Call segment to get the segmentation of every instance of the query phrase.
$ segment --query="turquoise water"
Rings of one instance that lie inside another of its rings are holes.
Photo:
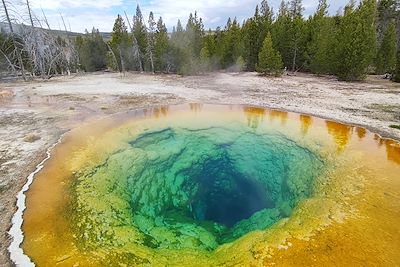
[[[260,134],[241,124],[231,124],[224,127],[212,127],[203,129],[167,128],[155,131],[147,131],[129,142],[125,149],[120,150],[109,156],[106,163],[83,177],[78,189],[92,182],[113,192],[113,199],[118,191],[119,200],[111,199],[111,201],[127,201],[130,211],[123,212],[119,211],[120,223],[132,226],[139,230],[144,237],[144,245],[153,248],[197,248],[212,250],[224,243],[232,241],[252,231],[266,229],[283,218],[289,217],[293,209],[299,202],[312,194],[313,181],[320,173],[323,163],[318,156],[278,133]],[[89,225],[82,225],[93,229],[99,225]],[[107,184],[103,184],[105,173],[106,177]]]

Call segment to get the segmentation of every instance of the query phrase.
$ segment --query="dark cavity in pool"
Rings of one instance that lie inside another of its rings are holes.
[[[239,221],[250,218],[256,212],[266,208],[273,208],[274,204],[267,200],[268,193],[260,183],[243,175],[236,170],[228,157],[225,155],[219,159],[206,161],[201,171],[198,176],[194,178],[198,182],[199,189],[192,203],[193,219],[211,221],[230,227],[234,226]]]

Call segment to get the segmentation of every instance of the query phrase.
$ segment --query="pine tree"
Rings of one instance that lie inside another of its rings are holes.
[[[260,20],[259,22],[260,28],[258,48],[261,49],[264,40],[268,33],[269,32],[271,32],[271,29],[273,21],[273,10],[269,5],[267,0],[262,0],[261,4],[260,5]]]
[[[399,9],[400,7],[400,3],[396,0],[379,0],[378,3],[377,9],[378,13],[377,24],[377,33],[378,43],[381,43],[389,27],[394,21],[399,14],[396,11],[396,5],[399,5]]]
[[[256,35],[254,37],[256,42],[254,45],[253,52],[256,56],[255,57],[258,61],[258,53],[259,53],[261,49],[267,33],[271,31],[272,17],[272,10],[269,6],[266,0],[265,0],[261,2],[260,7],[257,4],[255,11],[255,13],[252,19],[257,29],[255,32]]]
[[[179,33],[184,31],[183,27],[180,20],[178,19],[177,25],[176,28],[176,32],[178,32]]]
[[[189,43],[188,44],[190,48],[192,56],[196,58],[198,58],[200,54],[200,52],[203,46],[202,44],[204,35],[204,26],[201,18],[198,18],[197,13],[198,12],[195,12],[193,17],[193,14],[190,14],[189,17],[186,27],[186,39],[187,37]]]
[[[335,56],[337,61],[336,70],[336,75],[342,80],[361,80],[365,78],[369,67],[372,62],[376,52],[376,33],[375,26],[376,4],[375,0],[362,0],[358,8],[354,8],[354,2],[352,2],[346,7],[344,15],[341,19],[339,33],[337,37],[337,52]]]
[[[273,10],[269,5],[267,0],[262,0],[260,5],[260,9],[261,17],[262,19],[268,21],[268,23],[272,23],[273,19]]]
[[[230,18],[229,18],[226,26],[224,31],[222,43],[222,50],[221,65],[224,69],[231,66],[234,65],[237,59],[242,53],[242,48],[240,28],[236,18],[232,22]]]
[[[148,61],[146,57],[147,47],[147,31],[143,16],[139,5],[138,6],[137,4],[136,13],[133,19],[133,34],[137,42],[137,43],[139,50],[139,57],[141,61],[141,66],[146,66],[146,64],[150,62]]]
[[[246,64],[246,63],[243,57],[241,56],[239,56],[236,61],[235,65],[236,71],[241,72],[245,70]]]
[[[107,65],[106,59],[107,55],[107,47],[105,42],[104,42],[102,37],[97,29],[93,28],[91,33],[87,32],[84,36],[77,36],[75,43],[75,47],[77,52],[78,52],[79,62],[82,69],[88,72],[96,71],[104,69]]]
[[[331,47],[333,43],[333,39],[335,35],[335,26],[334,22],[331,18],[327,17],[328,9],[328,5],[326,0],[320,0],[317,10],[313,17],[309,21],[310,38],[307,49],[307,55],[309,59],[308,66],[310,70],[314,73],[321,74],[326,74],[330,73],[332,69],[331,56]]]
[[[289,15],[288,4],[284,1],[282,1],[280,7],[279,12],[277,18],[272,27],[272,31],[271,33],[273,37],[274,47],[278,50],[282,57],[283,62],[285,67],[291,66],[292,62],[292,47],[291,42],[292,44],[291,31],[291,19]]]
[[[224,40],[224,34],[222,29],[221,31],[221,27],[217,27],[214,34],[213,33],[213,38],[207,36],[205,40],[207,45],[210,52],[214,57],[216,64],[215,63],[216,68],[222,68],[222,60],[224,52],[223,42]]]
[[[218,27],[214,34],[210,28],[208,31],[208,32],[204,38],[203,45],[203,46],[207,47],[208,50],[211,56],[216,54],[216,42],[218,34]]]
[[[253,71],[256,69],[256,65],[258,61],[258,55],[259,51],[258,46],[258,35],[259,29],[256,22],[254,18],[249,18],[245,23],[243,27],[243,39],[244,51],[243,55],[246,62],[246,69],[249,71]]]
[[[169,41],[167,29],[163,21],[162,17],[160,17],[157,23],[157,27],[155,35],[155,69],[159,71],[169,71],[168,56]]]
[[[174,25],[174,29],[172,32],[171,38],[171,42],[173,46],[177,47],[181,46],[184,38],[184,30],[181,21],[178,19],[176,27]]]
[[[218,69],[222,66],[221,65],[220,55],[222,55],[221,50],[222,52],[221,46],[217,47],[218,42],[217,39],[220,38],[220,32],[218,27],[214,33],[210,28],[208,31],[203,40],[203,48],[206,48],[208,53],[208,61],[209,69],[210,71]]]
[[[257,67],[257,71],[260,73],[267,75],[271,75],[280,76],[282,73],[283,64],[282,61],[280,54],[273,48],[273,44],[271,34],[268,33],[267,36],[264,41],[262,49],[259,54],[259,60]]]
[[[327,0],[320,0],[317,12],[306,21],[303,17],[304,8],[301,0],[283,0],[275,21],[273,11],[266,0],[262,0],[260,5],[256,7],[254,15],[240,25],[236,19],[229,19],[224,29],[218,28],[205,34],[202,19],[195,13],[190,15],[185,29],[179,20],[169,39],[167,29],[161,18],[155,23],[153,12],[150,12],[147,28],[139,6],[137,6],[131,29],[132,35],[128,34],[123,19],[118,15],[113,29],[112,38],[109,43],[115,69],[122,70],[138,69],[132,67],[134,62],[138,63],[140,70],[176,72],[184,74],[193,74],[203,71],[240,65],[240,70],[245,63],[247,71],[259,71],[265,74],[280,74],[283,65],[293,70],[309,71],[319,74],[334,74],[343,80],[362,80],[374,64],[378,73],[393,72],[395,68],[396,30],[400,33],[400,8],[397,0],[380,0],[377,5],[376,0],[361,0],[359,5],[353,0],[347,5],[343,15],[329,16]],[[94,47],[101,43],[96,33],[92,33],[91,38],[77,38],[77,45],[81,50],[80,55],[90,55],[91,51],[86,45],[90,41]],[[91,63],[85,64],[85,69],[90,70]],[[101,65],[100,59],[94,66]],[[88,58],[82,61],[91,62]],[[396,34],[399,42],[400,34]],[[380,48],[376,52],[376,44]]]
[[[112,52],[111,50],[112,55],[110,55],[109,66],[112,68],[117,69],[120,71],[125,71],[124,53],[123,53],[125,49],[124,48],[128,45],[129,39],[127,28],[122,17],[118,14],[118,15],[115,21],[111,35],[110,48],[111,46]],[[117,65],[115,66],[113,62],[116,61]]]
[[[181,54],[180,59],[181,57],[180,66],[178,70],[179,74],[188,75],[197,73],[201,70],[199,68],[200,54],[201,50],[203,46],[204,32],[204,26],[201,18],[198,18],[196,11],[194,15],[191,13],[188,20],[185,31],[183,35],[184,36],[183,41],[180,46],[181,48],[180,52]]]
[[[255,71],[258,60],[258,55],[262,47],[263,42],[266,36],[267,32],[271,31],[272,17],[272,9],[268,5],[267,1],[261,1],[261,13],[259,7],[257,4],[253,17],[247,20],[244,24],[242,28],[242,43],[243,57],[246,63],[246,67],[248,71]]]
[[[200,55],[200,59],[201,67],[202,71],[210,71],[211,69],[210,59],[211,57],[210,53],[207,47],[208,46],[204,46],[201,50]]]
[[[396,23],[397,40],[397,47],[400,47],[400,1],[397,1],[396,16],[397,18],[395,19]]]
[[[388,27],[383,37],[382,42],[378,51],[376,61],[376,74],[392,73],[396,66],[396,54],[397,50],[396,43],[397,43],[396,36],[396,29],[393,21]]]
[[[290,27],[291,43],[292,62],[291,67],[292,65],[292,71],[296,71],[298,66],[300,66],[299,62],[299,58],[302,54],[304,47],[302,47],[302,36],[304,24],[303,16],[302,14],[304,9],[302,5],[302,0],[291,0],[289,7],[289,15],[291,19]]]
[[[396,68],[394,73],[393,76],[393,81],[396,82],[400,83],[400,49],[398,49],[397,56]]]
[[[183,28],[182,24],[180,20],[179,19],[175,28],[175,31],[172,32],[170,43],[171,43],[169,59],[171,71],[176,72],[178,72],[182,67],[183,63],[185,59],[185,55],[184,52],[187,40],[186,40],[185,36],[185,32]]]
[[[125,38],[126,40],[127,32],[127,28],[124,21],[122,17],[118,13],[118,15],[115,21],[111,35],[111,44],[114,46],[118,45],[122,43]]]

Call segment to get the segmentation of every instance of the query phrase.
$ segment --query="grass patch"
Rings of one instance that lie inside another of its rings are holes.
[[[372,109],[378,110],[389,113],[394,113],[398,107],[393,105],[374,104],[367,106],[367,108]]]
[[[34,142],[40,139],[41,139],[41,137],[35,134],[29,134],[22,140],[25,142],[33,143]]]
[[[400,125],[390,125],[389,127],[391,128],[400,130]]]

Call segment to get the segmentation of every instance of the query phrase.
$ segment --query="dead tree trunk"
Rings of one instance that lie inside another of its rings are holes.
[[[149,55],[151,66],[152,71],[153,75],[155,73],[154,64],[153,53],[151,47],[149,47]]]
[[[41,9],[45,23],[46,23],[48,30],[50,30],[50,26],[48,22],[47,18],[43,10],[44,9]]]
[[[45,73],[44,64],[42,57],[39,55],[38,48],[39,47],[37,38],[36,31],[34,23],[30,6],[29,0],[26,0],[30,22],[31,22],[32,32],[34,40],[34,44],[36,48],[33,52],[33,56],[34,66],[37,66],[39,70],[40,75],[43,79],[45,77]],[[35,71],[33,71],[34,76],[35,75]]]
[[[125,64],[122,53],[121,47],[120,46],[118,47],[119,51],[121,66],[121,70],[119,70],[123,73],[125,73]]]
[[[64,26],[65,32],[67,36],[67,43],[68,49],[72,49],[72,46],[70,42],[70,38],[69,33],[68,31],[63,17],[61,13],[60,15]],[[67,62],[66,66],[68,75],[69,77],[71,73],[70,69],[71,59],[68,55],[68,57],[66,57]]]
[[[114,52],[108,43],[106,43],[107,46],[112,56],[115,66],[119,69],[119,65],[116,57]]]
[[[15,39],[14,31],[12,25],[5,0],[2,0],[2,2],[4,9],[7,21],[9,26],[12,39],[14,48],[17,54],[18,59],[20,66],[20,67],[22,74],[23,79],[26,81],[25,73],[25,69],[24,69],[22,57],[21,52],[18,48],[17,43]]]
[[[29,0],[26,0],[27,8],[28,8],[28,12],[31,24],[32,27],[34,27],[34,24],[31,11],[30,7]]]

